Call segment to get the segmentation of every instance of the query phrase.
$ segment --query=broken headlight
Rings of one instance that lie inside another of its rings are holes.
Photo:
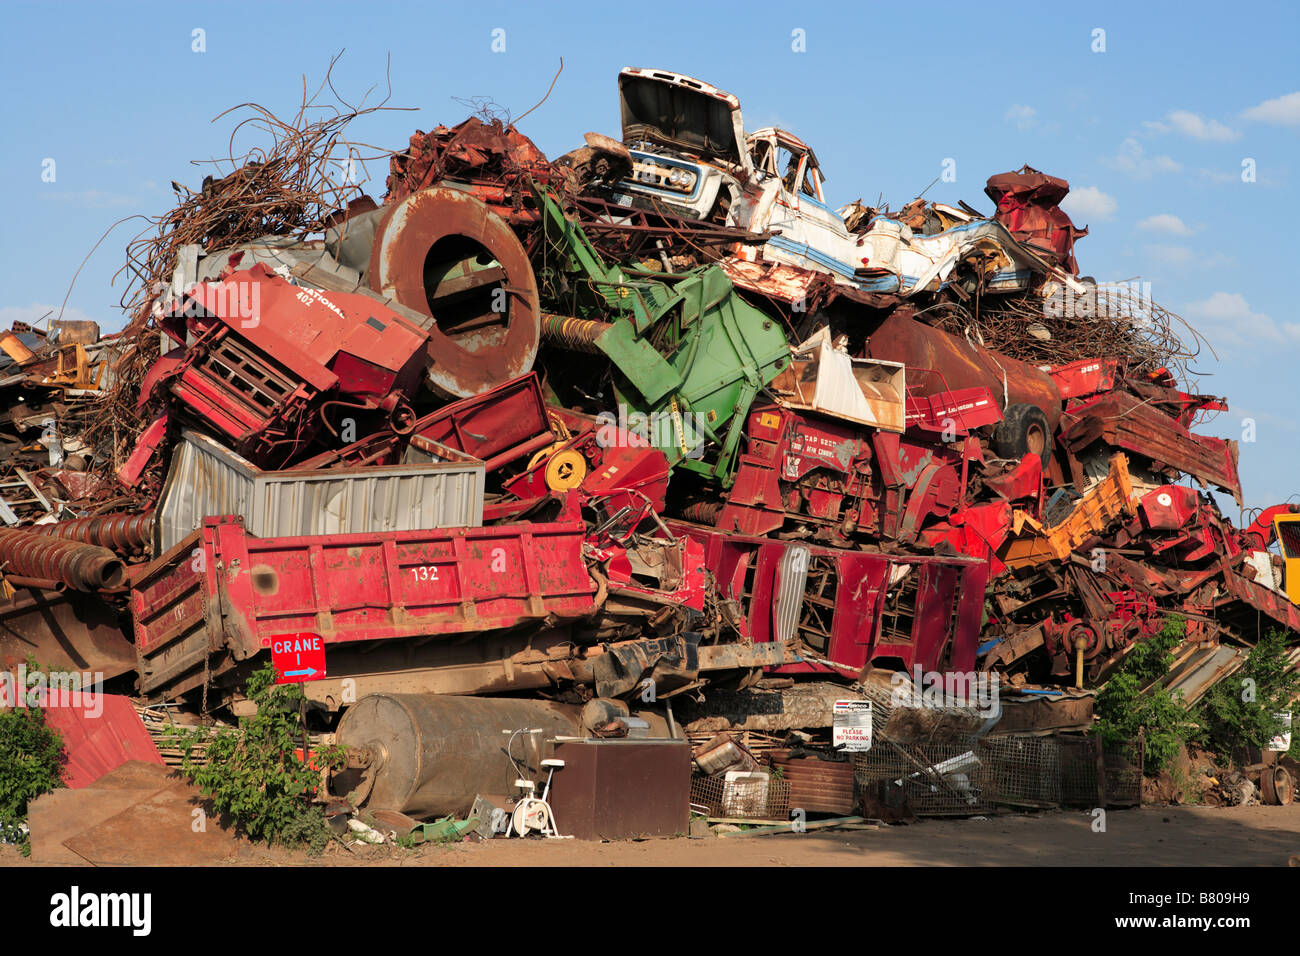
[[[661,166],[652,162],[637,162],[634,167],[633,179],[637,182],[656,188],[685,192],[690,192],[693,188],[697,178],[694,172],[675,166]]]

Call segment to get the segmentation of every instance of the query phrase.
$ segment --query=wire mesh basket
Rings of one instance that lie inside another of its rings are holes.
[[[1106,806],[1131,806],[1140,804],[1144,749],[1143,740],[1102,745],[1096,736],[1060,735],[1009,735],[985,738],[958,738],[918,745],[904,745],[879,737],[871,751],[856,756],[854,768],[859,790],[890,788],[900,791],[917,816],[957,816],[982,814],[1000,807],[1047,809],[1062,806],[1096,806],[1099,801],[1099,764],[1104,764],[1104,798]]]
[[[1103,746],[1103,757],[1106,787],[1107,806],[1137,806],[1141,803],[1145,750],[1145,739],[1140,735],[1137,740],[1108,743]]]
[[[788,818],[790,802],[790,783],[776,775],[760,772],[711,776],[696,774],[691,777],[690,797],[691,803],[707,809],[709,817],[744,819],[783,820]]]
[[[886,739],[878,739],[871,749],[855,756],[855,776],[859,790],[875,792],[882,787],[900,790],[917,816],[960,816],[986,813],[994,809],[991,799],[994,782],[992,769],[979,753],[978,741],[973,738],[958,738],[921,746],[896,744]]]

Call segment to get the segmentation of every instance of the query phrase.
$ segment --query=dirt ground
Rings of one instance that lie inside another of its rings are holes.
[[[1036,866],[1286,866],[1292,854],[1300,864],[1300,803],[1287,807],[1152,807],[1108,812],[1105,832],[1094,832],[1089,814],[1065,811],[994,816],[987,819],[935,820],[868,831],[785,833],[759,836],[662,839],[613,843],[498,839],[481,843],[404,850],[394,847],[360,847],[351,852],[335,845],[315,860],[303,854],[246,846],[227,865],[546,866]],[[11,847],[0,847],[0,865],[31,866]]]

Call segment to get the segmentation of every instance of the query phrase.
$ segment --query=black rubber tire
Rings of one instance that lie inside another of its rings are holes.
[[[1020,459],[1034,451],[1038,453],[1044,467],[1050,462],[1052,447],[1052,432],[1046,414],[1037,406],[1022,403],[1010,405],[1005,411],[1003,421],[996,426],[992,438],[993,449],[1001,459]]]

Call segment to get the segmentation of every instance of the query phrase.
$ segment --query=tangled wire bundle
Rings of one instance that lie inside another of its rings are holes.
[[[1214,354],[1207,340],[1180,316],[1154,302],[1139,283],[1098,285],[1085,295],[1044,300],[1036,296],[984,297],[977,312],[955,303],[942,303],[917,316],[957,334],[977,331],[985,346],[1014,358],[1037,365],[1059,365],[1090,357],[1126,356],[1132,372],[1150,372],[1162,367],[1170,369],[1180,381],[1189,382],[1196,374],[1191,364],[1206,347]]]
[[[286,121],[256,103],[243,103],[216,116],[213,122],[240,111],[249,112],[232,130],[226,158],[202,161],[214,165],[219,176],[208,175],[197,192],[172,182],[181,202],[169,212],[157,217],[127,245],[127,262],[117,275],[129,274],[129,282],[121,304],[131,317],[121,335],[113,384],[99,402],[85,438],[115,471],[145,425],[136,408],[141,380],[159,353],[159,336],[150,330],[158,304],[166,298],[180,248],[195,243],[207,250],[226,248],[270,235],[304,238],[323,230],[329,217],[361,194],[366,162],[389,157],[389,150],[344,140],[343,130],[358,117],[383,110],[405,109],[386,106],[389,96],[374,106],[364,106],[374,88],[355,106],[343,99],[332,85],[331,74],[341,54],[334,57],[320,86],[309,96],[304,76],[302,97],[296,114]],[[270,137],[270,142],[237,154],[235,141],[246,128]]]

